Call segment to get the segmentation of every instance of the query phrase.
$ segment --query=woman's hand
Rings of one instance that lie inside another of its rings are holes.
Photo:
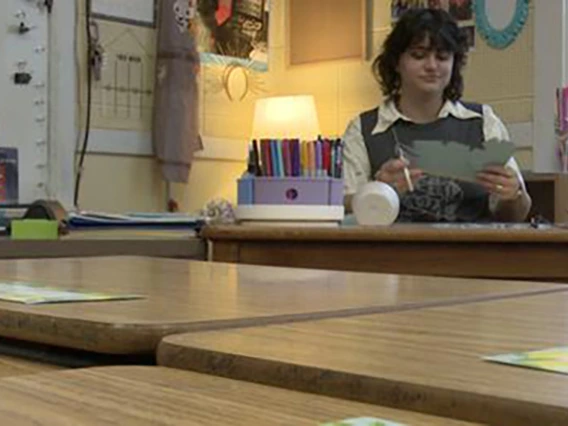
[[[399,194],[403,194],[409,190],[408,184],[405,175],[405,168],[407,168],[409,164],[407,160],[403,158],[392,159],[384,163],[378,172],[374,176],[375,180],[386,183],[392,186]],[[409,176],[413,184],[422,176],[423,172],[418,169],[408,169]]]
[[[516,172],[512,168],[501,166],[487,166],[483,171],[477,174],[477,183],[484,187],[489,192],[497,196],[501,200],[514,200],[518,198],[520,194],[521,185]]]

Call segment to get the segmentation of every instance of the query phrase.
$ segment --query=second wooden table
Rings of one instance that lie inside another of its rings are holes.
[[[512,426],[568,424],[568,376],[492,363],[482,360],[485,356],[524,351],[545,349],[568,344],[568,320],[566,314],[568,292],[456,306],[270,326],[180,335],[167,337],[159,347],[158,362],[163,365],[349,399],[482,423]]]

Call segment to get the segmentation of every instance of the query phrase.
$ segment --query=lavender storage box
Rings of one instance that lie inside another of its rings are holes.
[[[343,205],[343,179],[327,177],[287,177],[283,178],[271,177],[256,177],[252,178],[238,179],[238,205]]]

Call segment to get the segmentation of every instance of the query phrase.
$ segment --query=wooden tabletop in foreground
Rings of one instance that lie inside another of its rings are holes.
[[[558,293],[448,307],[262,327],[170,336],[159,347],[158,362],[163,365],[257,382],[353,400],[483,423],[512,426],[568,424],[568,375],[564,375],[497,364],[482,360],[484,356],[568,346],[568,293]]]
[[[135,300],[82,303],[69,303],[31,306],[0,301],[0,336],[26,341],[109,354],[136,354],[153,352],[164,336],[184,332],[344,316],[467,302],[546,292],[564,292],[568,287],[553,284],[389,275],[266,267],[154,258],[118,257],[0,261],[0,281],[23,281],[61,288],[117,294],[138,294],[144,298]]]
[[[160,367],[103,367],[37,375],[0,380],[0,417],[3,425],[37,424],[46,425],[165,425],[250,425],[315,426],[326,422],[359,417],[375,417],[411,425],[434,426],[454,426],[472,424],[432,416],[312,395],[254,384]]]

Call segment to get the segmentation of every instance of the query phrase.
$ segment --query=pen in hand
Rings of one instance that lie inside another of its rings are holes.
[[[408,162],[404,155],[404,153],[399,140],[398,135],[394,127],[391,127],[394,139],[395,145],[395,155],[401,160],[402,160],[405,165],[403,170],[405,179],[408,189],[410,192],[414,191],[414,186],[407,166]]]
[[[407,166],[405,165],[403,170],[405,179],[408,187],[408,191],[412,192],[414,189],[413,183],[411,179],[409,170]],[[407,163],[407,161],[404,155],[402,148],[398,144],[396,147],[398,158],[404,162]]]

